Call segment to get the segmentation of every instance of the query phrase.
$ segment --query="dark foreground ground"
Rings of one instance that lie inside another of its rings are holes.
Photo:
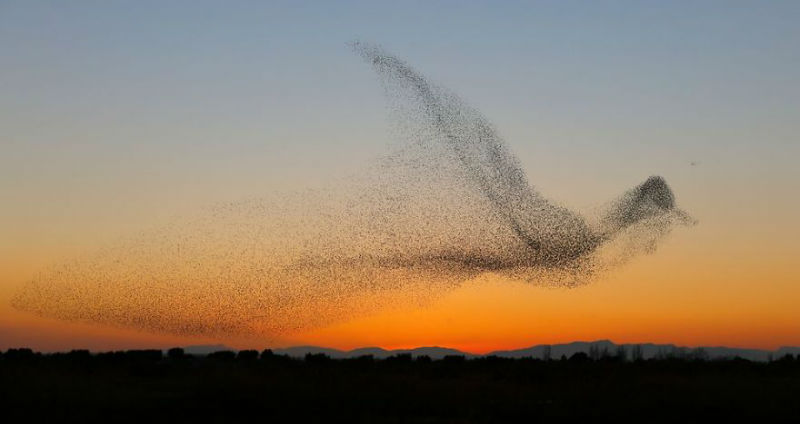
[[[585,419],[614,418],[620,422],[717,422],[723,419],[756,422],[797,422],[800,418],[800,360],[789,356],[765,364],[736,359],[711,361],[680,359],[626,361],[616,358],[592,360],[582,353],[563,360],[516,359],[447,357],[441,360],[403,356],[376,361],[370,357],[343,360],[311,355],[302,360],[252,351],[215,353],[206,357],[186,356],[176,349],[164,356],[160,351],[133,351],[91,355],[84,350],[65,354],[40,355],[26,350],[9,350],[0,357],[0,405],[4,422],[55,420],[62,422],[91,421],[124,422],[196,421],[229,422],[240,419],[252,422],[443,422],[576,421]]]

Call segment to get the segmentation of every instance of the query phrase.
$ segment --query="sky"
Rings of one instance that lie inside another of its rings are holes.
[[[800,343],[800,282],[796,243],[800,235],[800,170],[795,163],[800,151],[800,2],[789,1],[326,2],[93,1],[51,2],[0,0],[0,239],[0,349],[22,346],[45,350],[135,348],[222,342],[238,348],[311,344],[342,348],[373,346],[392,348],[438,345],[478,352],[576,340],[608,339],[629,343],[644,342],[772,348]],[[695,227],[676,229],[655,254],[640,257],[585,287],[560,290],[487,277],[471,281],[427,307],[397,307],[273,340],[214,339],[168,335],[39,318],[11,308],[12,294],[47,267],[99,249],[130,234],[215,203],[259,197],[267,193],[313,187],[354,172],[384,151],[390,138],[384,98],[375,76],[346,46],[354,39],[378,43],[465,99],[494,123],[539,191],[572,209],[588,210],[654,174],[667,178],[681,206],[699,221]]]

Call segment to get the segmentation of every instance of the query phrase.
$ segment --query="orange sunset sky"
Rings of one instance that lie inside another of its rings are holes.
[[[314,344],[333,348],[445,346],[476,353],[548,343],[606,339],[621,343],[654,342],[693,346],[720,345],[771,349],[800,343],[800,271],[797,256],[800,233],[800,139],[800,6],[797,2],[607,3],[542,2],[536,5],[447,2],[421,9],[389,3],[293,4],[264,3],[247,8],[191,2],[113,4],[5,2],[0,5],[0,230],[0,349],[25,346],[41,350],[144,348],[219,343],[242,349]],[[484,274],[424,306],[405,305],[275,338],[187,337],[42,318],[11,308],[10,300],[23,284],[47,268],[96,251],[124,237],[213,204],[314,187],[362,168],[383,152],[390,137],[382,94],[374,76],[344,45],[354,37],[379,42],[467,100],[495,124],[539,191],[572,209],[588,211],[652,175],[664,175],[676,194],[679,205],[699,221],[697,226],[676,228],[653,254],[641,256],[598,277],[591,285],[571,289],[542,287]]]

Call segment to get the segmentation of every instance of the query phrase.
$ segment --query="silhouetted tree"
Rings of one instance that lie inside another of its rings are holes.
[[[685,359],[689,356],[689,352],[686,348],[682,348],[674,346],[672,348],[667,355],[668,360],[669,359]]]
[[[293,359],[287,355],[284,354],[280,355],[276,354],[270,349],[265,349],[260,356],[261,361],[267,363],[281,364],[285,364],[293,361]]]
[[[633,346],[632,350],[631,355],[633,361],[642,361],[644,358],[643,349],[641,345],[638,344]]]
[[[89,350],[83,349],[76,349],[71,351],[66,355],[69,359],[74,361],[91,359],[91,354]]]
[[[76,366],[86,367],[90,365],[93,359],[92,355],[89,350],[81,349],[77,349],[69,352],[65,354],[55,354],[51,356],[58,357],[71,365]]]
[[[331,358],[327,355],[323,353],[318,353],[314,354],[310,353],[307,353],[304,358],[306,363],[310,363],[319,364],[327,363],[331,361]]]
[[[5,355],[4,354],[5,358],[12,360],[31,360],[37,357],[38,353],[34,353],[32,349],[28,348],[17,348],[15,349],[8,349]]]
[[[357,357],[352,359],[352,361],[357,362],[361,364],[366,364],[375,362],[374,361],[374,355],[369,354],[371,355],[361,355]]]
[[[175,360],[181,359],[185,357],[185,353],[183,348],[178,347],[174,347],[174,348],[169,349],[167,353],[167,357],[170,359]]]
[[[143,350],[129,350],[125,352],[125,355],[129,360],[147,362],[155,362],[160,361],[163,357],[163,351],[156,349],[145,349]]]
[[[623,362],[627,361],[628,357],[628,353],[626,347],[623,345],[619,345],[617,348],[616,352],[616,356],[615,356],[618,361]]]
[[[601,358],[599,347],[593,344],[591,345],[590,345],[588,357],[592,360],[595,361]]]
[[[551,359],[552,351],[552,347],[549,345],[545,345],[543,349],[543,353],[542,358],[545,361],[550,361]]]
[[[221,361],[234,361],[236,357],[236,353],[232,351],[228,350],[224,350],[222,351],[218,351],[210,353],[205,357],[210,360]]]
[[[705,349],[701,347],[699,348],[693,349],[689,355],[689,356],[692,360],[699,361],[705,361],[709,359],[709,355]]]
[[[569,362],[580,363],[588,362],[592,361],[591,356],[584,352],[576,352],[569,358]]]
[[[402,354],[397,354],[386,358],[387,361],[393,363],[408,363],[412,362],[412,355],[409,353],[404,353]]]
[[[237,360],[242,361],[253,361],[258,359],[259,355],[258,351],[254,350],[242,350],[238,352],[237,356]]]
[[[463,363],[466,359],[464,355],[447,355],[443,357],[443,362],[451,364],[462,363]]]

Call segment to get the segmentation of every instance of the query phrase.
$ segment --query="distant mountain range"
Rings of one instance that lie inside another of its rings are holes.
[[[303,357],[307,354],[324,354],[335,359],[340,359],[371,355],[377,359],[403,354],[409,354],[413,357],[428,356],[435,360],[450,355],[462,355],[468,358],[486,356],[495,356],[507,358],[522,358],[526,357],[559,359],[563,356],[569,357],[578,352],[583,352],[591,356],[614,356],[623,349],[628,358],[639,355],[644,359],[657,357],[680,356],[690,355],[712,359],[739,357],[753,361],[767,361],[771,358],[777,359],[787,354],[800,355],[800,347],[782,347],[774,351],[754,349],[724,347],[720,346],[691,348],[677,346],[673,344],[655,344],[651,343],[633,344],[616,344],[608,340],[600,340],[591,342],[579,341],[563,344],[537,345],[522,349],[494,351],[484,354],[474,354],[444,347],[420,347],[412,349],[402,349],[388,350],[376,347],[359,348],[347,351],[315,346],[301,346],[271,349],[276,354],[287,355],[291,357]],[[198,345],[184,347],[185,352],[189,354],[202,355],[223,350],[236,350],[224,345]]]

